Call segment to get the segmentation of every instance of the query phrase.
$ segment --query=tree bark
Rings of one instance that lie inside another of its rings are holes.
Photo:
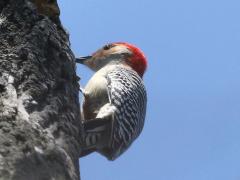
[[[69,41],[68,36],[61,26],[59,19],[59,10],[56,2],[47,0],[0,0],[0,106],[0,180],[79,180],[79,165],[78,160],[81,149],[81,140],[82,128],[80,118],[80,113],[78,93],[78,78],[75,71],[75,58],[69,46]]]

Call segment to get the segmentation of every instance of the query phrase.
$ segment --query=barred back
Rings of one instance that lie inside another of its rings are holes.
[[[110,155],[109,159],[115,159],[124,152],[139,135],[143,129],[146,111],[146,106],[147,100],[146,91],[142,80],[136,72],[132,70],[124,68],[120,66],[113,70],[107,74],[107,78],[109,86],[108,87],[110,102],[117,109],[114,115],[114,118],[112,132],[112,138],[110,142],[110,148],[108,151],[108,155]]]

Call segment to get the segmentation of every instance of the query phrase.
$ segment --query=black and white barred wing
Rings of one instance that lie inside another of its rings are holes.
[[[116,110],[114,114],[114,118],[112,132],[112,139],[110,143],[110,148],[112,151],[112,159],[114,159],[123,153],[139,135],[143,129],[146,111],[146,104],[147,100],[146,91],[142,80],[135,71],[119,67],[108,74],[107,78],[109,86],[108,87],[110,101],[111,105],[115,106]]]

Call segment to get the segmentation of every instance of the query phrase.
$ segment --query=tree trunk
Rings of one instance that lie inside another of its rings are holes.
[[[59,10],[56,2],[47,0],[0,0],[0,106],[0,180],[79,180],[79,165],[78,160],[81,149],[81,138],[82,130],[80,118],[78,92],[78,78],[75,71],[75,58],[69,46],[68,36],[61,26],[59,19]]]

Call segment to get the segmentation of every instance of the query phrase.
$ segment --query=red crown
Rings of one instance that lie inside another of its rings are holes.
[[[143,75],[147,67],[147,61],[145,56],[141,50],[135,46],[131,44],[123,42],[119,42],[115,43],[112,44],[118,44],[126,46],[133,54],[132,55],[130,58],[130,64],[133,69],[142,77],[143,77]]]

